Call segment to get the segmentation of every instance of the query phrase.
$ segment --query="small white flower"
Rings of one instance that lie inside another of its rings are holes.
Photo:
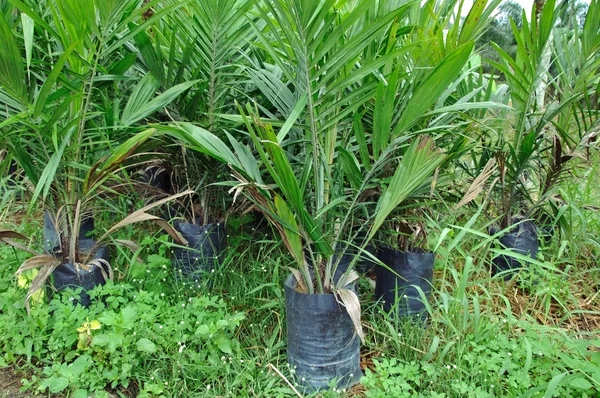
[[[507,354],[510,358],[512,355],[509,351]]]
[[[185,303],[184,304],[183,302],[182,307],[185,307]]]
[[[164,385],[167,386],[168,384],[168,382],[164,382]]]
[[[211,385],[210,384],[206,386],[207,390],[210,390],[211,389]]]
[[[450,365],[446,365],[446,368],[449,370],[450,369]]]
[[[166,295],[163,293],[161,293],[161,297],[164,297]]]
[[[180,324],[183,325],[184,323],[184,321],[181,321]]]
[[[133,336],[136,336],[136,332],[133,332]]]
[[[161,325],[159,325],[159,329],[162,329],[164,327]]]
[[[305,381],[305,377],[302,377],[302,381],[304,382]]]
[[[452,365],[455,370],[457,367],[455,364],[453,365]]]

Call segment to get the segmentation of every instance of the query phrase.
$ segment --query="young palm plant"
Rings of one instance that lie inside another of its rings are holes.
[[[250,85],[246,76],[241,74],[251,55],[250,45],[254,35],[247,16],[253,6],[252,2],[240,0],[220,0],[214,1],[195,0],[186,2],[174,1],[164,1],[152,8],[155,13],[165,8],[176,8],[153,24],[150,30],[136,33],[135,40],[141,67],[156,76],[161,89],[168,89],[191,80],[198,80],[198,90],[187,92],[180,96],[174,109],[167,115],[174,120],[186,120],[191,121],[222,136],[222,128],[233,125],[226,119],[236,110],[234,100],[248,94]],[[186,218],[177,222],[175,227],[195,241],[201,237],[191,249],[198,249],[195,254],[180,247],[176,251],[183,261],[177,261],[180,265],[189,263],[204,268],[212,265],[199,260],[210,251],[221,252],[224,248],[224,225],[215,214],[224,214],[223,200],[215,200],[215,189],[210,184],[218,181],[227,171],[225,167],[213,159],[197,152],[181,151],[181,147],[174,146],[171,150],[180,152],[171,157],[183,160],[178,162],[164,162],[178,186],[171,185],[173,189],[193,185],[201,181],[185,212],[181,207],[169,215]],[[212,241],[217,247],[202,247]],[[197,268],[185,265],[183,269]],[[188,262],[188,255],[194,259]]]
[[[360,140],[361,109],[374,101],[380,84],[389,78],[390,71],[381,72],[385,65],[396,71],[396,82],[406,79],[408,71],[401,68],[405,57],[416,44],[402,39],[410,30],[394,30],[394,21],[404,21],[412,4],[372,15],[374,4],[368,1],[347,3],[344,9],[338,9],[335,1],[316,3],[266,1],[256,3],[261,19],[251,22],[266,60],[247,72],[273,107],[248,106],[239,109],[251,142],[246,143],[227,133],[228,145],[216,135],[200,127],[184,123],[174,125],[164,132],[180,139],[189,147],[229,165],[236,180],[230,182],[235,198],[245,197],[259,209],[279,232],[294,263],[286,283],[289,360],[307,388],[324,388],[336,377],[341,388],[356,383],[359,374],[358,359],[360,328],[360,304],[351,283],[358,277],[352,269],[360,256],[345,255],[361,232],[367,237],[361,240],[359,251],[373,238],[390,213],[414,192],[429,184],[434,171],[445,159],[430,138],[421,137],[413,128],[420,123],[445,89],[436,78],[448,73],[457,76],[473,50],[469,39],[451,51],[447,62],[429,79],[423,79],[411,95],[416,98],[400,108],[403,112],[399,123],[393,106],[377,107],[374,123],[378,128]],[[329,300],[329,313],[319,313],[297,302]],[[332,345],[347,347],[338,359],[329,355]],[[314,324],[332,323],[338,326],[326,331]],[[373,39],[383,45],[367,49]],[[391,82],[392,105],[397,86]],[[354,323],[349,333],[341,329]],[[340,309],[336,297],[345,308]],[[307,345],[308,338],[314,350]]]
[[[168,104],[179,94],[192,86],[195,82],[184,82],[156,96],[155,78],[148,74],[137,83],[126,74],[135,61],[125,49],[125,44],[133,39],[137,31],[129,26],[134,21],[143,21],[137,29],[143,29],[154,21],[144,21],[145,11],[157,2],[150,2],[141,8],[138,1],[112,2],[88,2],[50,0],[42,2],[15,1],[9,9],[9,15],[0,16],[0,42],[0,113],[6,118],[0,125],[0,141],[22,169],[33,189],[29,205],[31,211],[41,203],[44,209],[55,213],[48,229],[52,230],[46,266],[38,259],[31,264],[44,267],[35,285],[43,284],[46,277],[60,265],[73,264],[78,274],[80,262],[85,265],[90,256],[98,255],[98,246],[79,234],[83,220],[89,217],[110,190],[107,186],[114,183],[115,174],[148,142],[155,130],[130,127]],[[132,91],[129,98],[121,110],[120,90]],[[61,259],[50,260],[58,250],[62,253]],[[153,18],[158,18],[165,12],[156,14]]]
[[[554,186],[566,169],[566,162],[581,155],[583,147],[589,144],[589,139],[598,120],[598,113],[592,100],[598,84],[598,43],[597,4],[592,4],[583,30],[576,29],[567,41],[565,35],[556,33],[558,28],[556,23],[567,3],[556,6],[555,1],[547,1],[538,13],[534,7],[530,23],[524,14],[520,28],[512,21],[513,34],[517,45],[514,58],[498,46],[494,45],[503,63],[492,63],[505,76],[513,110],[500,110],[499,117],[502,127],[511,126],[498,135],[495,147],[483,153],[493,154],[499,166],[499,194],[498,205],[501,230],[500,241],[504,247],[535,257],[539,247],[537,227],[529,219],[536,217],[541,220],[545,218],[542,214],[546,203],[557,214],[557,207],[551,200]],[[520,262],[507,256],[501,256],[494,259],[494,273],[521,267]]]
[[[335,248],[345,246],[344,240],[351,241],[354,237],[351,226],[358,216],[361,220],[368,219],[367,238],[363,242],[363,249],[395,207],[428,181],[436,168],[444,159],[429,139],[416,139],[406,148],[406,140],[396,140],[388,145],[370,172],[363,175],[356,167],[351,176],[341,162],[334,162],[327,170],[332,177],[322,181],[331,189],[327,206],[317,211],[310,199],[312,187],[308,184],[303,187],[299,182],[304,174],[310,177],[312,165],[308,161],[304,169],[294,170],[293,160],[283,147],[271,125],[260,120],[249,106],[243,114],[256,154],[246,145],[229,135],[230,148],[214,134],[192,124],[180,124],[169,129],[167,133],[182,140],[189,147],[213,157],[229,165],[236,180],[231,182],[234,197],[245,196],[260,210],[278,231],[295,264],[290,269],[293,275],[286,282],[286,288],[290,288],[288,295],[297,292],[305,296],[329,296],[332,292],[340,299],[345,308],[342,313],[349,317],[346,326],[354,325],[349,332],[342,333],[341,345],[348,346],[348,340],[356,342],[351,344],[352,351],[358,348],[358,340],[352,337],[355,329],[362,338],[360,322],[360,306],[355,291],[349,286],[357,277],[350,267],[359,257],[350,258],[351,264],[340,265],[345,256]],[[390,163],[394,163],[395,171],[388,184],[383,187],[381,196],[377,202],[375,214],[365,214],[365,205],[361,199],[370,185],[376,180],[378,172]],[[357,361],[347,373],[340,372],[349,368],[347,362],[334,372],[341,384],[356,382],[360,372]],[[320,375],[306,374],[306,378],[312,378],[308,386],[312,388],[325,388],[333,377],[330,368]],[[289,322],[293,311],[300,311],[305,319],[317,315],[310,309],[288,308],[288,328],[293,329]],[[333,184],[350,179],[359,182],[355,188],[339,189]],[[320,341],[320,350],[328,351],[327,344],[332,341]],[[330,363],[328,359],[318,366],[322,371]],[[398,160],[397,152],[404,146],[404,154]],[[290,362],[295,363],[294,353],[290,351]],[[300,327],[312,329],[314,324],[310,323]],[[290,345],[298,343],[289,340],[287,349],[292,351]],[[357,350],[350,359],[358,361]],[[292,125],[295,121],[288,119],[285,125]],[[321,321],[326,322],[329,316],[321,316]],[[318,160],[322,164],[326,159],[321,156]],[[306,346],[295,350],[307,351]],[[339,266],[342,272],[335,272]],[[300,374],[307,371],[300,368]]]

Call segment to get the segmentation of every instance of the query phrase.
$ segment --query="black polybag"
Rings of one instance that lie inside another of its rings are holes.
[[[166,168],[158,166],[150,166],[143,170],[140,178],[141,182],[145,183],[155,188],[163,191],[170,194],[173,193],[173,184],[172,179],[170,173]]]
[[[425,305],[417,288],[421,289],[428,300],[430,298],[433,278],[433,270],[435,257],[434,253],[417,250],[404,252],[388,247],[381,247],[378,252],[378,259],[390,269],[380,266],[376,267],[376,279],[375,298],[383,301],[383,307],[386,312],[396,307],[398,317],[415,317],[425,321],[428,316]]]
[[[499,241],[502,248],[509,250],[522,255],[529,256],[535,260],[539,249],[539,241],[536,226],[530,221],[522,221],[515,225],[511,230],[500,237]],[[510,271],[504,277],[505,280],[509,280],[517,270],[524,266],[520,260],[508,255],[500,255],[492,259],[492,276],[501,272]],[[496,228],[491,228],[491,233],[494,234],[498,231]]]
[[[225,248],[225,235],[224,224],[220,223],[201,225],[179,221],[174,221],[174,227],[188,242],[188,247],[184,248],[175,248],[173,252],[173,264],[176,269],[181,271],[182,274],[189,277],[200,277],[201,272],[212,271],[222,262]]]
[[[296,290],[297,282],[293,275],[289,275],[285,283],[285,295],[287,334],[287,344],[288,362],[298,382],[306,392],[312,392],[329,388],[330,383],[335,380],[337,389],[344,389],[349,388],[358,383],[362,374],[360,367],[360,339],[355,330],[354,325],[345,307],[341,305],[333,294],[304,294]]]
[[[75,303],[80,303],[84,308],[90,305],[91,299],[87,291],[92,289],[97,286],[104,285],[108,276],[108,271],[104,265],[88,265],[76,267],[73,262],[68,262],[63,264],[56,268],[51,277],[52,282],[52,287],[59,292],[68,288],[74,289],[83,288],[79,294],[79,298],[74,300]],[[92,259],[102,259],[109,262],[109,250],[105,247],[100,247]],[[80,250],[84,252],[93,245],[93,241],[89,239],[80,241]],[[52,293],[48,295],[51,297]]]
[[[97,286],[105,284],[108,271],[105,265],[77,266],[71,261],[62,264],[55,269],[48,281],[48,297],[51,298],[54,291],[59,292],[68,288],[75,289],[82,288],[78,298],[73,301],[87,308],[90,304],[91,300],[87,291],[92,289]],[[59,255],[61,252],[59,236],[57,235],[53,220],[46,211],[44,214],[44,247],[46,252],[50,254]],[[95,242],[91,235],[94,229],[94,219],[90,217],[81,221],[78,243],[80,253],[84,255],[90,251]],[[92,259],[102,259],[109,263],[110,259],[109,251],[105,246],[101,246],[96,252]]]
[[[44,214],[44,226],[43,224],[44,232],[44,251],[51,254],[56,248],[60,246],[60,239],[55,226],[54,221],[49,212],[45,211]],[[95,227],[94,220],[92,217],[86,217],[81,220],[79,228],[79,246],[82,247],[82,241],[88,240],[93,241],[92,235]],[[83,248],[93,245],[88,242],[83,242]]]

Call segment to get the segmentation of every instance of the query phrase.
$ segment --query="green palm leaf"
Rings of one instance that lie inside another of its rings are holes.
[[[429,139],[425,138],[420,140],[414,140],[407,150],[397,167],[388,186],[384,190],[378,202],[375,211],[375,217],[369,232],[369,239],[371,239],[382,225],[391,212],[411,195],[425,184],[431,177],[436,168],[441,165],[444,160],[444,156],[435,149],[433,142]]]

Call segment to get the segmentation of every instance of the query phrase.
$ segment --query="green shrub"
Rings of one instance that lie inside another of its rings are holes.
[[[24,290],[10,287],[0,295],[0,332],[2,336],[3,362],[15,364],[23,357],[34,371],[40,369],[25,386],[53,393],[72,391],[77,396],[87,396],[91,393],[101,396],[105,389],[128,389],[142,393],[169,394],[174,385],[186,378],[210,381],[228,372],[232,358],[239,356],[240,347],[233,334],[244,317],[242,313],[228,314],[224,301],[220,298],[200,295],[182,300],[174,300],[162,293],[138,290],[127,284],[108,283],[91,291],[92,305],[87,309],[72,303],[74,291],[55,296],[49,305],[35,305],[29,318],[23,308]]]
[[[596,351],[600,340],[577,340],[561,335],[554,330],[524,321],[512,322],[491,318],[485,320],[485,327],[491,334],[482,341],[478,335],[466,334],[461,340],[450,344],[455,355],[445,361],[418,359],[408,361],[395,358],[385,358],[374,359],[375,370],[367,369],[361,381],[366,390],[364,395],[369,398],[401,397],[523,397],[593,397],[597,390],[593,383],[600,375],[600,356]]]

